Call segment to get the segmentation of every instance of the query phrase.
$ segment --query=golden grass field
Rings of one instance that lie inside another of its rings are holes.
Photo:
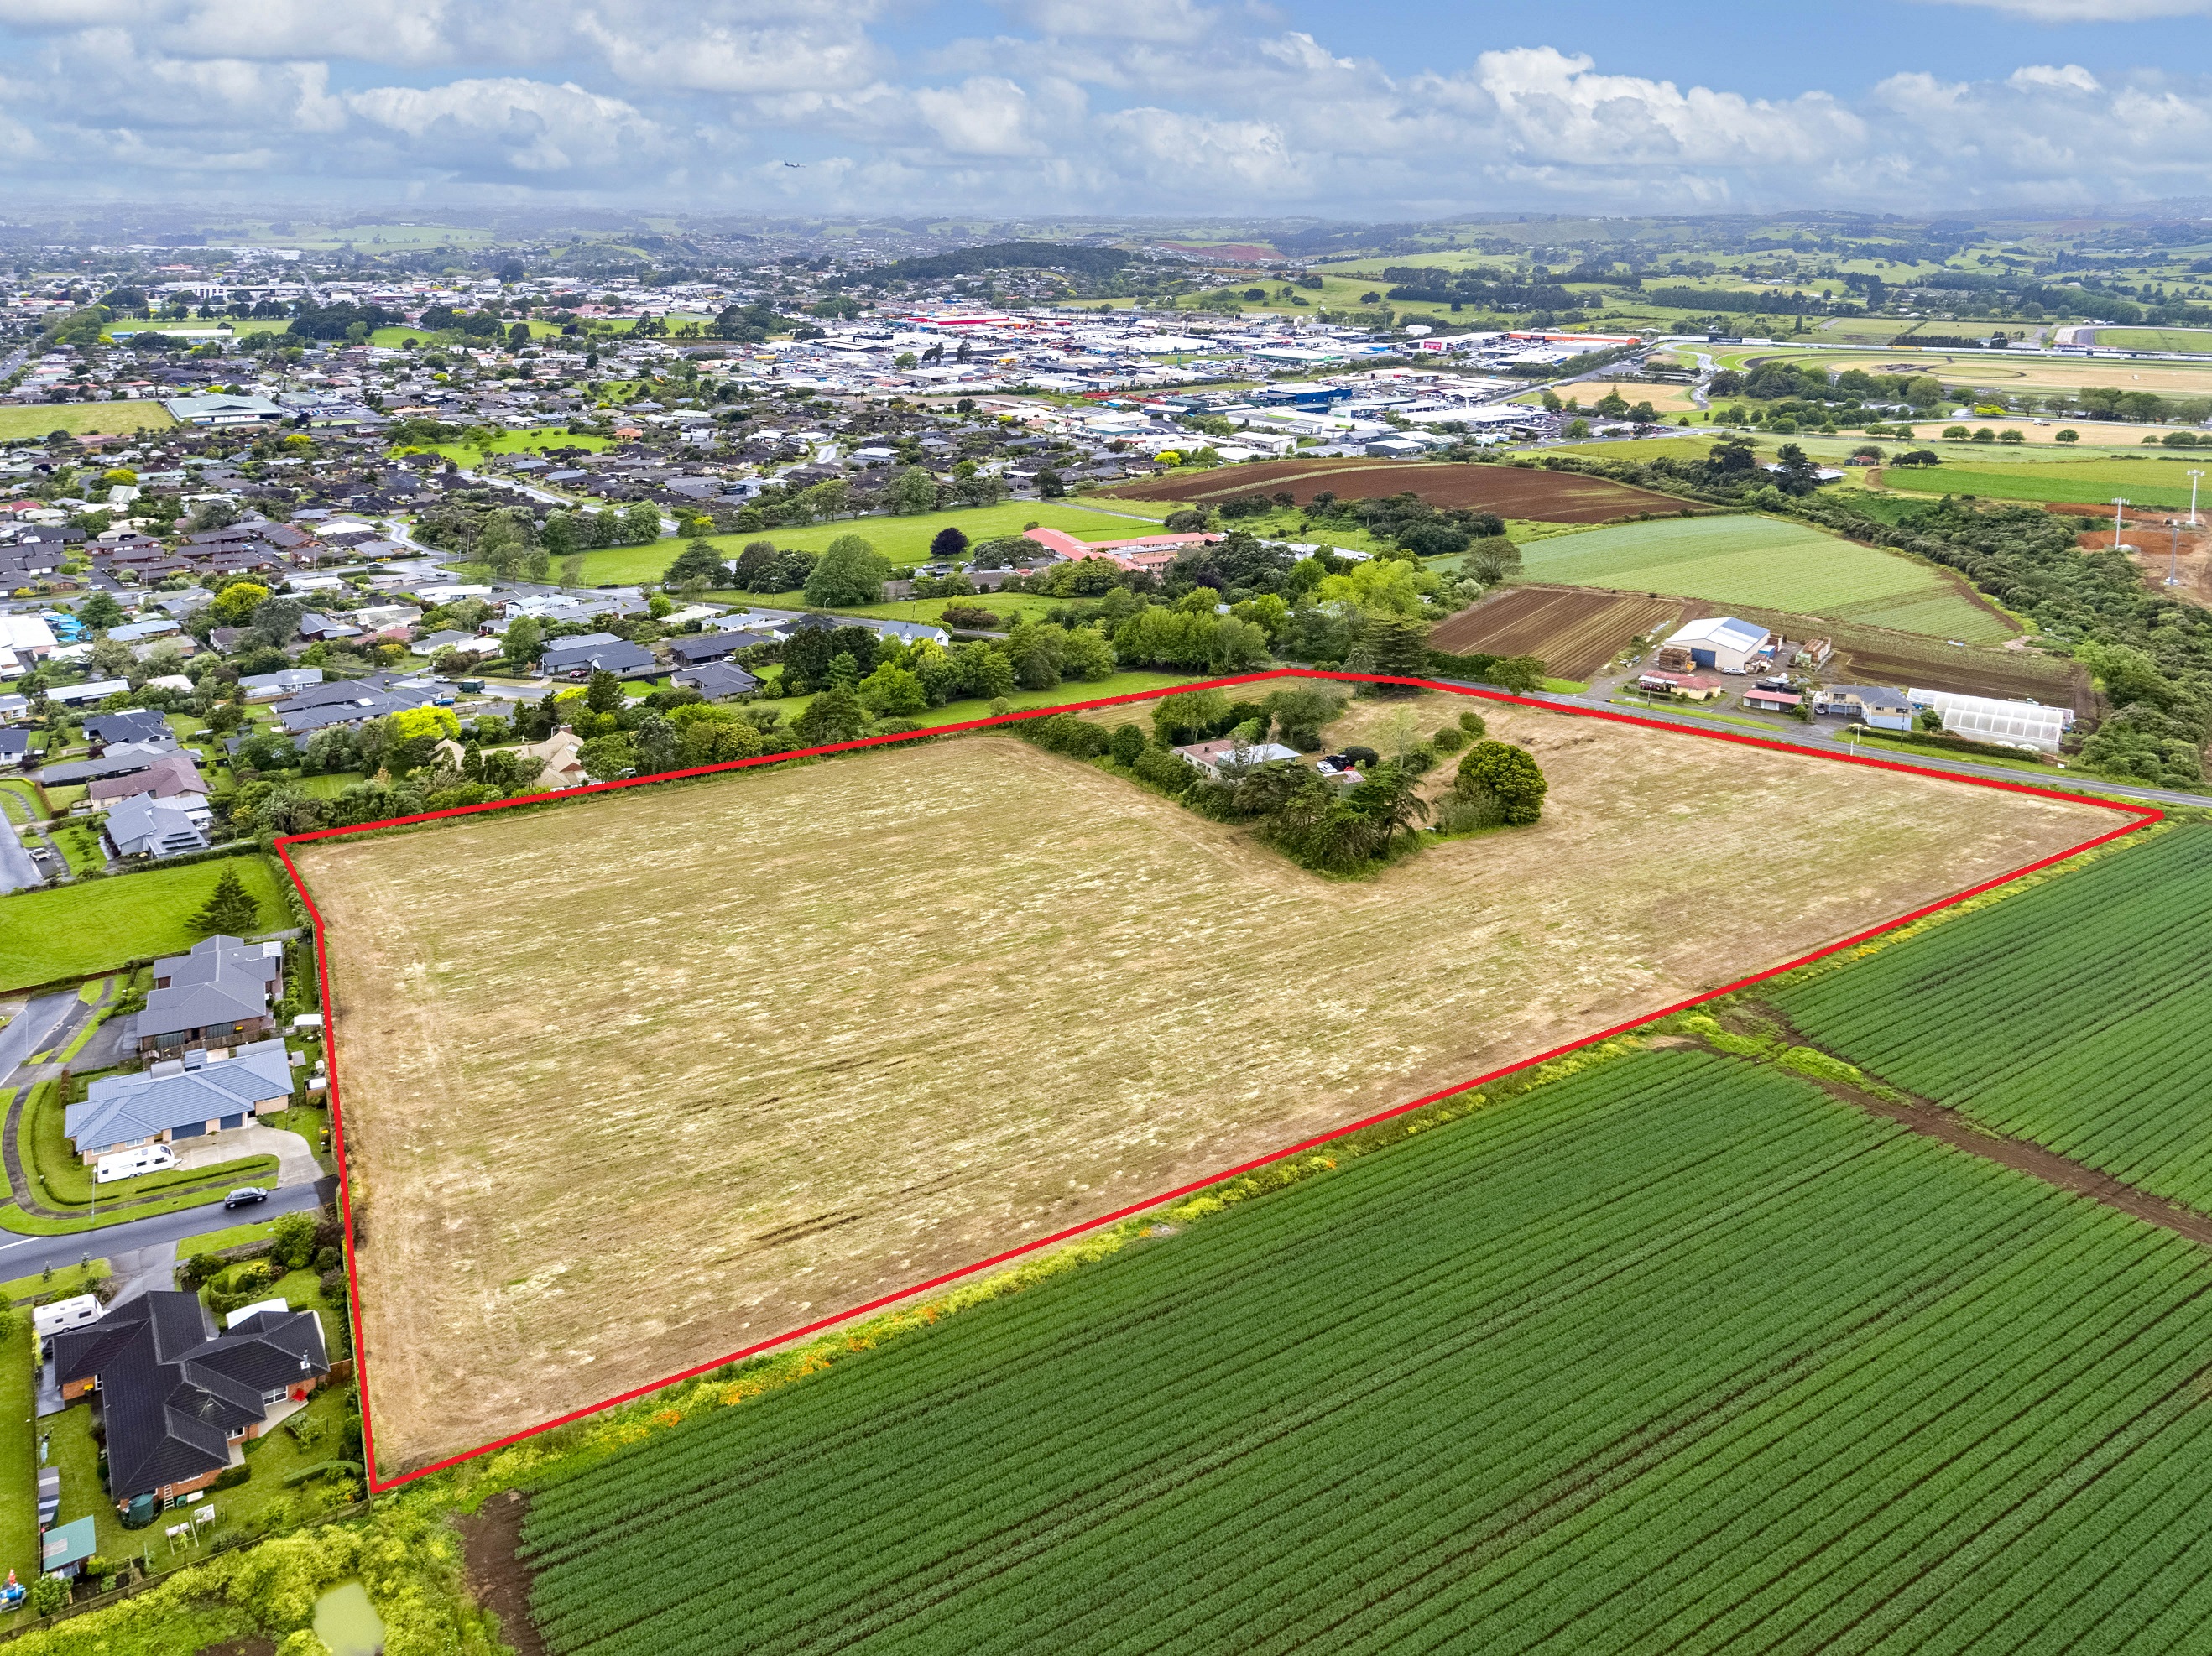
[[[2113,826],[2097,809],[1558,713],[1485,705],[1494,732],[1533,749],[1552,780],[1542,823],[1433,845],[1368,882],[1328,882],[1121,778],[987,734],[300,846],[294,854],[326,921],[343,1107],[366,1240],[359,1253],[368,1382],[380,1465],[390,1474],[497,1438],[1780,961]],[[1385,735],[1399,709],[1367,701],[1332,735]],[[1409,710],[1421,730],[1454,719],[1466,701],[1430,695]]]

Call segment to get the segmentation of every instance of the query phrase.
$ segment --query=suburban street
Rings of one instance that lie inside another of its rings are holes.
[[[12,1236],[0,1241],[0,1277],[11,1281],[40,1273],[50,1265],[58,1270],[92,1258],[114,1259],[118,1253],[177,1242],[192,1236],[293,1211],[310,1210],[336,1198],[336,1176],[327,1174],[314,1183],[273,1190],[268,1202],[228,1213],[216,1202],[91,1231],[58,1236]]]
[[[28,815],[28,809],[17,796],[0,793],[0,822],[5,824],[4,832],[0,832],[0,893],[42,885],[43,879],[24,842],[24,830],[17,825],[17,814]]]
[[[12,1073],[33,1053],[42,1049],[71,1010],[81,1003],[75,991],[65,991],[33,997],[22,1013],[0,1029],[0,1089],[24,1083]]]

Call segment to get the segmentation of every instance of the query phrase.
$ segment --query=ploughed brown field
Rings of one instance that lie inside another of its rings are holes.
[[[1601,478],[1504,464],[1440,464],[1373,459],[1328,458],[1248,463],[1204,473],[1150,479],[1101,491],[1099,497],[1215,503],[1247,494],[1290,492],[1302,507],[1322,491],[1348,500],[1376,498],[1411,491],[1436,508],[1469,508],[1519,520],[1601,524],[1645,513],[1672,516],[1698,510],[1684,500]]]
[[[1488,701],[1492,732],[1533,749],[1552,782],[1540,824],[1435,844],[1368,882],[1328,882],[1127,780],[1000,735],[979,735],[301,846],[295,856],[327,923],[337,1074],[365,1238],[358,1255],[369,1398],[379,1464],[387,1474],[464,1451],[1783,961],[2110,828],[2094,808]],[[1468,703],[1434,693],[1405,703],[1357,703],[1338,737],[1448,723]]]
[[[1631,640],[1661,628],[1672,631],[1685,607],[1683,600],[1567,587],[1514,586],[1497,591],[1434,628],[1427,639],[1431,648],[1455,654],[1526,655],[1542,658],[1550,675],[1581,682],[1610,664]]]

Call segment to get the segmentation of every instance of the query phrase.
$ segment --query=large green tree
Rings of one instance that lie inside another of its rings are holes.
[[[259,902],[248,892],[236,870],[227,865],[221,870],[206,905],[191,917],[190,924],[201,935],[225,934],[243,937],[260,929]]]
[[[1454,786],[1455,797],[1473,805],[1494,801],[1499,822],[1523,826],[1539,821],[1548,785],[1533,755],[1520,747],[1492,740],[1479,742],[1460,761]]]
[[[849,607],[881,602],[883,584],[890,573],[890,564],[866,539],[856,535],[844,535],[833,541],[809,573],[803,591],[807,603],[817,607]]]

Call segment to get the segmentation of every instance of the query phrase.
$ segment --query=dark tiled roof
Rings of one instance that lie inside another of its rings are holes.
[[[110,1489],[120,1500],[200,1476],[228,1464],[228,1438],[267,1417],[262,1395],[329,1370],[319,1322],[313,1312],[260,1313],[210,1338],[197,1295],[156,1290],[111,1311],[89,1327],[64,1331],[52,1337],[58,1385],[97,1376],[107,1436]]]

